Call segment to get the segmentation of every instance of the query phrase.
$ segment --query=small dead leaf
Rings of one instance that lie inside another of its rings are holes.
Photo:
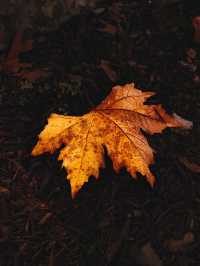
[[[179,157],[179,161],[187,168],[190,170],[195,173],[200,173],[200,165],[196,163],[189,161],[187,158],[183,157]]]
[[[100,28],[99,31],[104,32],[111,34],[113,34],[113,35],[117,33],[119,31],[117,27],[111,24],[105,24],[104,27]]]
[[[148,242],[142,247],[140,256],[138,256],[139,263],[142,265],[149,266],[162,266],[163,264],[161,260],[154,249],[153,248],[150,242]]]
[[[23,67],[28,67],[32,66],[30,64],[20,63],[18,58],[20,53],[28,51],[32,49],[32,42],[31,40],[25,41],[23,41],[23,32],[21,31],[20,31],[16,32],[16,33],[10,49],[8,53],[7,57],[2,67],[5,72],[10,73],[16,73]]]
[[[56,1],[48,0],[47,1],[46,0],[44,4],[43,4],[41,9],[43,13],[46,17],[48,17],[52,19],[54,15],[54,11],[56,6]]]
[[[187,247],[185,246],[187,246],[192,243],[194,242],[194,234],[191,232],[187,232],[184,236],[184,238],[180,240],[172,239],[166,240],[164,244],[165,247],[171,252],[177,252],[181,251]]]
[[[200,16],[196,16],[192,19],[192,23],[194,30],[194,38],[193,36],[194,42],[195,40],[198,44],[200,41]]]
[[[192,48],[190,48],[186,51],[187,61],[187,62],[192,64],[193,62],[194,64],[194,60],[195,60],[197,55],[196,51]]]
[[[49,219],[53,216],[53,213],[49,212],[47,212],[41,219],[39,222],[39,225],[43,225],[47,223]]]
[[[28,80],[28,81],[32,81],[32,82],[39,79],[39,78],[48,76],[49,72],[48,74],[48,70],[44,70],[38,69],[37,70],[29,71],[22,71],[16,74],[15,76],[21,77]]]
[[[194,73],[193,79],[194,83],[199,84],[200,83],[200,79],[199,75],[195,74]]]
[[[149,183],[153,186],[156,179],[149,169],[149,165],[153,163],[153,151],[149,145],[141,130],[145,131],[150,134],[159,133],[167,127],[183,127],[188,124],[184,120],[168,115],[160,105],[145,105],[144,102],[155,93],[151,92],[144,92],[134,87],[134,84],[128,84],[124,86],[115,86],[104,101],[92,111],[82,116],[65,116],[56,114],[52,114],[48,120],[48,124],[40,134],[38,143],[32,151],[32,155],[36,156],[46,152],[54,153],[58,149],[64,144],[65,146],[61,151],[58,160],[63,160],[63,165],[67,170],[67,178],[70,182],[73,196],[78,192],[85,182],[87,182],[90,176],[99,177],[99,168],[104,166],[104,147],[106,147],[109,156],[112,160],[114,169],[117,173],[124,166],[135,179],[137,171],[145,176]]]
[[[2,186],[0,186],[0,193],[8,193],[10,191],[8,189]]]
[[[4,50],[5,46],[5,35],[4,31],[0,31],[0,51]]]
[[[2,243],[8,240],[10,232],[10,229],[7,225],[3,224],[0,223],[0,243]]]
[[[116,256],[120,249],[124,241],[126,240],[130,230],[131,220],[131,216],[128,216],[127,219],[124,224],[122,228],[122,231],[120,232],[119,233],[118,239],[109,246],[107,251],[106,254],[107,260],[110,264]]]
[[[46,71],[41,69],[33,70],[28,70],[32,68],[32,64],[28,63],[24,63],[20,62],[20,58],[19,57],[21,53],[26,52],[32,50],[32,40],[23,40],[23,31],[17,31],[15,35],[13,42],[9,51],[7,57],[3,63],[0,67],[2,71],[8,74],[9,74],[23,78],[29,79],[29,80],[33,81],[39,78],[44,75],[46,75]]]
[[[112,69],[109,62],[105,60],[101,60],[101,62],[99,66],[104,71],[111,81],[115,82],[117,80],[117,76],[116,72]]]

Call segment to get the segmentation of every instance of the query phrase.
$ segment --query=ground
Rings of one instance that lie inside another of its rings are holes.
[[[169,6],[162,1],[162,5],[155,1],[118,1],[75,1],[73,6],[70,1],[47,1],[34,8],[17,1],[1,9],[0,20],[2,24],[0,34],[1,83],[0,94],[0,141],[1,145],[0,158],[0,265],[4,266],[29,265],[39,266],[49,265],[112,266],[147,265],[194,266],[200,264],[200,183],[199,179],[200,167],[199,123],[200,117],[200,43],[194,37],[195,29],[192,22],[198,14],[196,5],[189,8],[181,1],[170,1]],[[161,103],[169,113],[175,113],[193,122],[193,128],[189,130],[166,129],[161,135],[147,136],[151,146],[156,150],[155,163],[151,168],[157,179],[155,187],[151,188],[141,175],[136,182],[124,169],[118,175],[113,171],[111,161],[106,157],[106,168],[101,170],[100,179],[91,178],[74,200],[71,199],[70,188],[60,163],[56,160],[57,154],[32,157],[30,153],[37,141],[37,136],[46,123],[48,117],[52,112],[74,115],[84,114],[100,103],[116,84],[125,84],[133,81],[140,89],[155,91],[156,95],[149,102]],[[28,9],[34,13],[29,16]]]

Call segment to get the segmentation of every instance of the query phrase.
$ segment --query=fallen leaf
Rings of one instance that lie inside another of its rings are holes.
[[[130,231],[131,219],[131,215],[129,215],[126,220],[122,228],[121,232],[119,232],[119,235],[116,241],[115,241],[110,245],[109,246],[106,253],[107,260],[110,264],[112,260],[113,261],[120,249],[123,243],[127,238]]]
[[[41,225],[42,225],[46,224],[49,220],[51,217],[52,219],[53,213],[49,212],[47,212],[41,219],[38,224]]]
[[[48,75],[48,71],[46,68],[46,70],[44,69],[40,70],[42,69],[38,69],[30,71],[25,70],[27,71],[22,71],[18,73],[17,72],[15,76],[21,77],[29,81],[34,81],[42,77],[46,77]]]
[[[10,191],[6,188],[2,186],[0,186],[0,193],[6,193]]]
[[[191,64],[194,63],[195,59],[196,59],[197,55],[196,51],[192,48],[189,48],[186,52],[186,56],[187,62]]]
[[[193,17],[192,21],[192,25],[194,29],[194,33],[193,38],[195,42],[199,43],[200,41],[200,16],[196,16],[194,17]]]
[[[189,245],[193,243],[195,238],[193,233],[192,232],[188,232],[184,235],[183,239],[170,239],[165,241],[164,246],[171,252],[178,252],[183,250]]]
[[[105,24],[104,27],[100,28],[99,31],[111,34],[113,34],[113,35],[117,33],[119,30],[117,27],[111,24]]]
[[[5,47],[5,32],[4,31],[0,31],[0,51],[3,51]]]
[[[31,81],[33,81],[47,74],[47,72],[46,71],[42,69],[30,70],[33,64],[29,63],[20,62],[20,58],[19,57],[21,53],[31,51],[29,50],[32,50],[33,43],[32,45],[32,40],[23,40],[23,31],[18,31],[16,33],[13,41],[7,56],[5,60],[1,66],[1,71],[5,72],[5,73],[9,74],[23,78],[25,78]]]
[[[4,71],[10,73],[8,72],[16,73],[23,67],[29,67],[32,65],[30,64],[20,63],[18,57],[20,53],[28,51],[32,49],[32,42],[31,40],[25,41],[21,40],[23,39],[23,32],[21,31],[17,31],[19,32],[16,32],[15,36],[9,51],[6,59],[2,67]]]
[[[141,248],[141,252],[138,257],[138,262],[139,260],[140,265],[151,266],[162,266],[163,264],[160,258],[153,247],[152,246],[150,242],[148,242]]]
[[[132,176],[136,178],[136,172],[139,172],[146,177],[149,183],[153,186],[155,179],[148,166],[153,163],[153,150],[149,145],[141,130],[145,131],[150,134],[158,133],[167,127],[185,127],[185,122],[167,114],[161,105],[144,105],[145,100],[155,94],[152,92],[144,92],[134,87],[134,84],[128,84],[124,86],[115,86],[104,101],[92,111],[82,116],[68,116],[53,114],[48,118],[48,123],[39,136],[39,140],[32,152],[33,156],[39,155],[45,152],[53,153],[60,148],[62,144],[67,145],[61,151],[58,160],[63,160],[63,165],[67,170],[67,178],[70,182],[73,196],[78,192],[83,185],[92,175],[98,178],[99,174],[99,168],[104,166],[104,147],[106,147],[108,154],[112,160],[114,169],[117,172],[124,167],[129,171]]]
[[[196,163],[189,161],[187,158],[183,157],[179,157],[179,161],[186,167],[190,170],[195,173],[200,173],[200,165]]]
[[[56,8],[56,1],[48,0],[46,1],[45,1],[41,8],[42,13],[47,17],[51,18],[52,19],[53,19],[55,10]]]
[[[103,70],[111,81],[115,82],[117,80],[117,76],[116,72],[112,69],[109,62],[105,60],[101,60],[99,67]]]

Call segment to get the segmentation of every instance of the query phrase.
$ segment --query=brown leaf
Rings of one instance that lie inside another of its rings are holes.
[[[101,62],[99,66],[104,71],[111,81],[115,82],[117,80],[117,76],[116,72],[112,69],[108,61],[104,60],[101,60]]]
[[[5,73],[24,78],[33,81],[37,79],[46,74],[47,73],[43,70],[39,69],[30,71],[29,68],[31,68],[33,64],[28,63],[24,63],[20,62],[19,55],[24,52],[26,52],[32,50],[32,40],[23,40],[23,31],[18,31],[15,36],[13,42],[9,51],[7,57],[4,62],[1,66],[1,71],[2,69]]]
[[[2,186],[0,186],[0,193],[8,193],[10,191],[8,189]]]
[[[193,35],[194,41],[196,41],[198,44],[200,41],[200,16],[195,16],[194,18],[193,16],[192,23],[194,30],[194,37]]]
[[[48,75],[48,72],[44,70],[38,69],[31,71],[22,71],[16,74],[16,76],[24,78],[30,81],[34,81],[42,77],[44,77]]]
[[[120,30],[117,29],[119,28],[111,24],[105,24],[103,28],[99,29],[99,31],[109,33],[114,35],[115,34]]]
[[[180,239],[170,239],[165,241],[164,246],[171,252],[175,252],[182,251],[185,247],[194,242],[194,234],[191,232],[187,232],[184,236],[184,238],[179,240]]]
[[[47,223],[48,222],[51,217],[52,219],[53,213],[49,212],[47,212],[41,219],[39,222],[39,225],[43,225]]]
[[[25,52],[32,49],[32,41],[28,40],[30,41],[23,42],[23,33],[22,31],[18,31],[15,36],[10,49],[8,53],[7,57],[3,65],[3,69],[5,72],[12,73],[16,73],[23,67],[28,67],[31,65],[29,64],[23,64],[19,62],[19,58],[18,57],[21,52]]]
[[[104,166],[104,147],[106,147],[108,154],[112,160],[114,169],[117,172],[124,167],[128,170],[133,177],[136,178],[136,172],[139,172],[146,177],[149,183],[153,186],[155,179],[148,166],[153,163],[153,151],[149,145],[141,130],[148,132],[150,134],[159,133],[167,127],[185,127],[185,122],[167,114],[161,105],[144,105],[145,100],[152,96],[154,92],[144,92],[134,87],[134,84],[128,84],[124,86],[115,86],[104,101],[92,111],[82,116],[67,116],[52,114],[48,120],[48,124],[39,136],[39,140],[31,154],[35,156],[47,152],[53,153],[64,144],[65,146],[61,151],[58,160],[63,160],[63,165],[67,170],[68,174],[67,179],[70,179],[73,197],[88,179],[92,175],[98,178],[99,174],[99,168]]]
[[[5,35],[4,31],[0,31],[0,51],[4,48],[5,36]]]
[[[189,48],[186,52],[186,54],[187,62],[191,64],[194,63],[195,58],[196,60],[197,55],[196,51],[192,48]]]
[[[160,258],[152,246],[150,242],[148,242],[141,248],[141,252],[140,256],[138,256],[139,263],[142,265],[147,266],[162,266],[163,264]]]
[[[183,157],[179,157],[179,161],[186,167],[190,170],[195,173],[200,173],[200,165],[196,163],[189,161],[187,158]]]

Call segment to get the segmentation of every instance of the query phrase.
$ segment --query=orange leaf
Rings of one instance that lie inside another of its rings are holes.
[[[113,34],[113,35],[117,33],[119,30],[117,27],[111,24],[105,24],[103,28],[99,29],[99,31],[104,32],[111,34]]]
[[[10,191],[6,188],[2,186],[0,186],[0,193],[6,193]]]
[[[153,186],[155,179],[148,166],[153,163],[153,151],[142,133],[141,129],[151,134],[160,132],[167,127],[185,127],[185,122],[167,114],[161,105],[144,105],[145,100],[155,94],[152,92],[144,92],[134,87],[134,84],[128,84],[124,86],[116,86],[103,102],[92,111],[82,116],[65,116],[56,114],[52,114],[48,120],[48,124],[40,134],[38,142],[31,154],[35,156],[47,152],[54,153],[62,144],[66,145],[61,150],[58,160],[63,160],[63,165],[67,170],[68,174],[67,177],[70,181],[73,197],[88,179],[92,175],[98,178],[99,174],[99,168],[104,166],[104,147],[106,147],[108,154],[112,160],[114,169],[117,173],[124,166],[134,178],[137,171],[146,177],[149,183]]]

